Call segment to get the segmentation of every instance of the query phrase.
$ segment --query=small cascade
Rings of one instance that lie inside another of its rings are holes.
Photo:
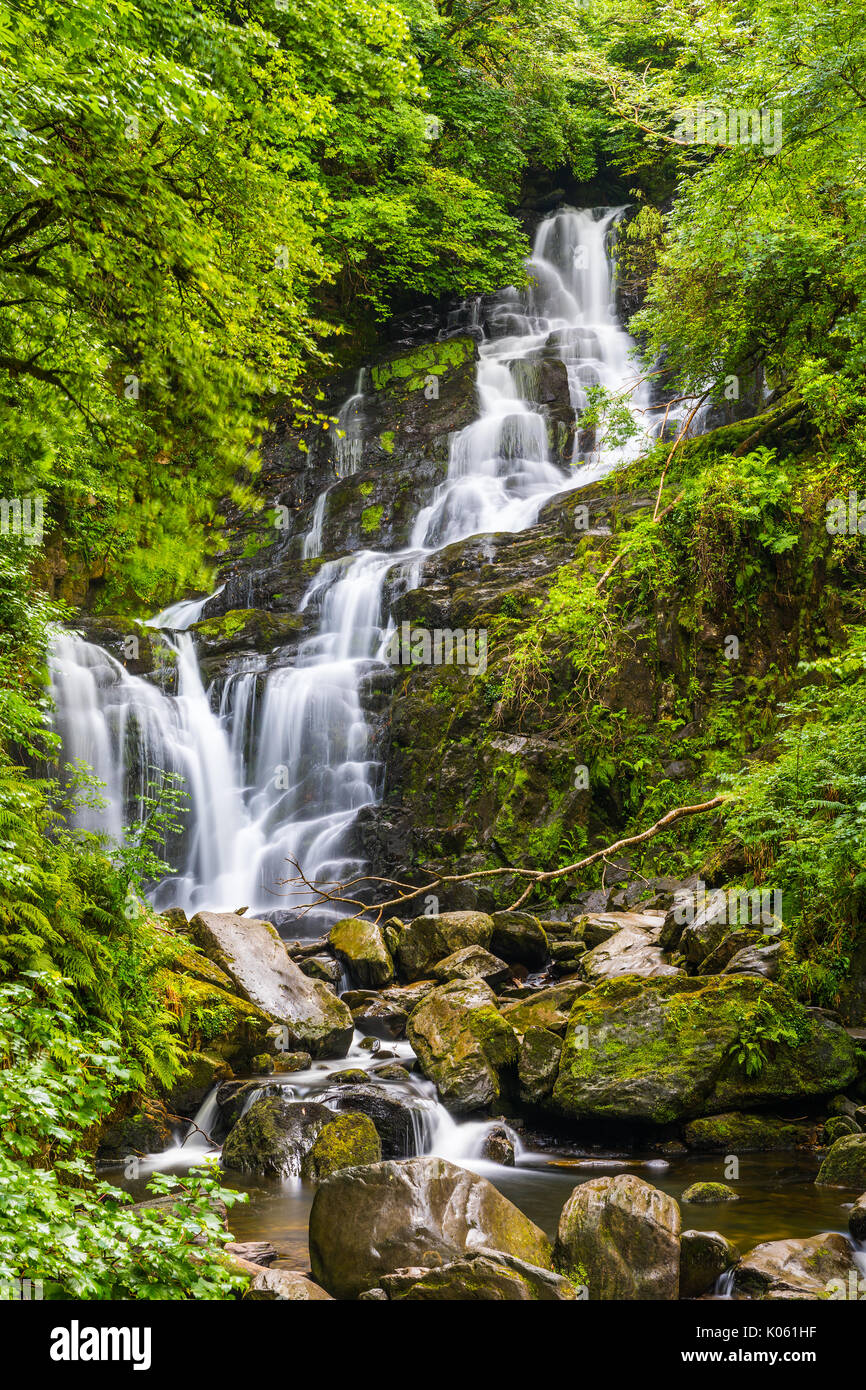
[[[335,459],[337,476],[342,479],[356,473],[360,467],[363,449],[364,393],[366,369],[362,367],[358,373],[354,393],[344,402],[338,414],[336,430]]]
[[[177,664],[177,694],[165,695],[147,681],[130,676],[107,654],[74,638],[59,636],[52,658],[52,692],[66,760],[84,759],[105,784],[108,809],[99,826],[118,836],[146,793],[151,771],[180,773],[190,798],[185,835],[167,849],[177,875],[154,891],[156,905],[229,910],[244,902],[254,911],[302,907],[312,899],[306,889],[284,895],[279,885],[300,867],[310,883],[345,879],[364,867],[353,836],[358,811],[378,801],[382,778],[360,697],[363,680],[385,663],[392,624],[385,600],[385,589],[404,592],[420,583],[425,558],[436,549],[477,534],[520,530],[533,524],[547,499],[591,481],[636,454],[651,432],[644,419],[648,396],[630,356],[634,344],[617,322],[611,241],[622,208],[559,211],[539,225],[529,266],[529,290],[504,290],[486,307],[477,299],[468,308],[480,346],[477,370],[478,418],[452,437],[447,475],[418,513],[408,549],[390,553],[365,551],[326,562],[312,579],[300,607],[318,618],[316,634],[301,643],[293,665],[230,674],[219,688],[204,689],[190,630],[206,609],[208,598],[180,601],[153,618]],[[572,406],[579,412],[593,383],[626,395],[640,436],[617,448],[577,448],[569,465],[552,449],[548,417],[534,399],[541,368],[551,359],[565,366]],[[334,454],[338,478],[355,473],[362,463],[365,379],[363,370],[338,415]],[[327,552],[328,488],[319,494],[302,548],[305,559]],[[323,910],[304,920],[311,931],[320,930],[339,912]]]

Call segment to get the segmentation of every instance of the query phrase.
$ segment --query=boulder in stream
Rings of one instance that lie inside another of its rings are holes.
[[[866,1241],[866,1192],[856,1200],[849,1213],[848,1226],[852,1239],[861,1242]]]
[[[815,1181],[817,1185],[862,1189],[866,1184],[866,1134],[847,1134],[834,1142],[822,1163]]]
[[[680,1299],[692,1299],[711,1292],[717,1280],[737,1263],[739,1256],[736,1246],[720,1233],[713,1231],[688,1230],[681,1233],[680,1242]]]
[[[484,1109],[499,1102],[502,1094],[502,1072],[516,1064],[518,1051],[516,1035],[497,1008],[495,996],[483,981],[477,979],[444,985],[430,993],[411,1015],[406,1032],[424,1074],[435,1082],[441,1100],[453,1113],[466,1113]]]
[[[364,1083],[336,1084],[319,1098],[335,1112],[353,1111],[369,1117],[375,1127],[381,1142],[383,1155],[391,1160],[415,1155],[430,1112],[418,1096],[402,1092],[396,1085],[368,1084],[365,1077]]]
[[[679,1295],[680,1213],[676,1201],[660,1190],[629,1173],[612,1176],[593,1179],[576,1187],[562,1210],[557,1235],[554,1261],[556,1269],[587,1287],[589,1300],[640,1300],[677,1299]]]
[[[353,1032],[352,1018],[347,1006],[322,982],[305,976],[289,955],[275,928],[268,922],[233,914],[200,912],[191,921],[190,930],[197,945],[230,976],[243,997],[287,1029],[286,1043],[288,1047],[307,1051],[318,1057],[342,1057],[348,1051]]]
[[[346,918],[336,923],[329,933],[329,941],[338,959],[348,970],[353,983],[363,989],[381,989],[390,984],[394,977],[394,966],[391,954],[387,947],[382,929],[374,923],[355,918]]]
[[[347,1112],[336,1116],[320,1131],[310,1150],[304,1166],[306,1176],[317,1180],[321,1180],[342,1169],[376,1163],[382,1159],[382,1146],[375,1126],[370,1118],[361,1113]]]
[[[846,1288],[851,1272],[859,1276],[850,1242],[843,1236],[834,1232],[825,1233],[804,1239],[790,1239],[764,1243],[757,1246],[740,1261],[734,1272],[734,1297],[744,1299],[785,1299],[793,1297],[808,1299],[828,1299],[838,1287]]]
[[[463,1258],[433,1269],[420,1267],[398,1270],[391,1274],[381,1276],[380,1285],[389,1301],[575,1301],[579,1296],[573,1283],[565,1277],[498,1251],[480,1248],[467,1252]]]
[[[264,1175],[284,1176],[300,1176],[306,1172],[308,1155],[322,1129],[334,1119],[334,1112],[314,1101],[295,1101],[279,1093],[281,1088],[271,1087],[266,1094],[254,1101],[229,1132],[222,1151],[222,1164],[225,1169]]]
[[[514,1256],[528,1264],[551,1270],[551,1246],[544,1233],[482,1177],[444,1160],[429,1156],[398,1162],[388,1162],[343,1171],[324,1181],[318,1188],[310,1215],[309,1240],[313,1279],[338,1299],[357,1298],[362,1291],[381,1285],[382,1277],[398,1270],[437,1267],[461,1259],[467,1250],[483,1247]]]

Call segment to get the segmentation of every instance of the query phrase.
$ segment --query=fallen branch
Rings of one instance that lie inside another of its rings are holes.
[[[742,457],[749,453],[753,446],[770,431],[788,422],[805,409],[805,402],[798,401],[767,420],[756,430],[745,439],[733,452],[732,457]]]
[[[579,872],[604,858],[621,850],[644,843],[685,818],[718,808],[728,800],[727,796],[719,795],[706,802],[672,809],[646,830],[606,846],[565,867],[546,871],[506,866],[454,875],[433,876],[429,882],[416,888],[381,876],[358,876],[344,885],[332,880],[319,885],[306,877],[295,860],[288,860],[299,872],[294,879],[281,880],[281,885],[290,890],[303,888],[316,894],[315,900],[298,909],[299,917],[329,902],[359,909],[359,915],[375,914],[374,920],[378,923],[389,909],[400,907],[424,895],[465,882],[508,875],[529,880],[526,887],[509,909],[514,911],[525,903],[537,886]],[[361,898],[346,897],[346,890],[363,883],[385,883],[405,890],[397,896],[375,904],[365,903]]]

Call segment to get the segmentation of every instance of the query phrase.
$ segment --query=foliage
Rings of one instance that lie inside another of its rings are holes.
[[[212,1299],[229,1297],[246,1283],[219,1255],[228,1238],[214,1203],[230,1205],[244,1198],[220,1188],[217,1173],[202,1168],[181,1179],[156,1174],[148,1186],[151,1194],[171,1196],[171,1205],[132,1210],[130,1197],[119,1188],[97,1180],[81,1152],[87,1131],[110,1111],[114,1097],[128,1085],[132,1074],[114,1040],[98,1030],[83,1029],[69,1007],[68,982],[36,973],[17,983],[0,985],[0,1119],[5,1136],[0,1162],[0,1284],[7,1290],[22,1279],[41,1284],[46,1298],[83,1299]]]

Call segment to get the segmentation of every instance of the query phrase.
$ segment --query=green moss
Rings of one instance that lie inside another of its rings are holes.
[[[324,1127],[314,1142],[305,1166],[305,1176],[321,1180],[342,1169],[381,1162],[382,1155],[381,1142],[373,1121],[366,1115],[354,1112],[348,1112],[339,1115]]]
[[[399,389],[404,392],[423,390],[430,375],[441,376],[450,370],[474,359],[476,349],[474,339],[467,337],[454,337],[443,342],[422,346],[387,362],[373,367],[371,371],[371,382],[376,391]]]
[[[379,528],[383,514],[383,507],[380,505],[374,505],[367,508],[362,512],[361,519],[361,525],[362,531],[366,534],[371,534],[376,532]]]
[[[394,450],[395,440],[395,431],[386,431],[378,436],[382,447],[387,454],[392,454]]]

